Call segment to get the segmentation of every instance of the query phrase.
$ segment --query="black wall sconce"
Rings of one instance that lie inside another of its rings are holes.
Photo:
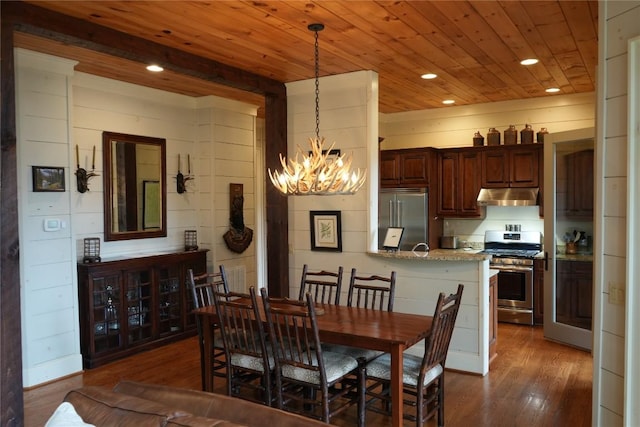
[[[176,189],[179,194],[186,193],[186,182],[195,178],[191,176],[190,161],[190,155],[187,156],[188,175],[183,175],[181,172],[181,167],[180,154],[178,154],[178,172],[176,176],[176,183],[177,187]]]
[[[95,144],[93,147],[92,170],[91,172],[87,172],[85,169],[80,167],[79,154],[79,148],[76,143],[76,149],[77,169],[75,173],[77,180],[77,186],[78,192],[83,193],[89,190],[88,182],[91,177],[100,176],[95,172]]]

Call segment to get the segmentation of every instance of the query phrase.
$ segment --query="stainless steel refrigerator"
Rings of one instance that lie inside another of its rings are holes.
[[[428,194],[426,189],[382,189],[379,195],[379,228],[378,232],[379,240],[378,248],[383,250],[383,243],[388,227],[403,227],[404,229],[399,249],[403,251],[409,251],[418,243],[428,243]]]

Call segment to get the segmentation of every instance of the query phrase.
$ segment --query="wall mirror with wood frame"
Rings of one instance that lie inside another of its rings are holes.
[[[103,135],[104,185],[104,241],[110,241],[162,237],[167,236],[166,221],[166,139],[125,134],[104,131]]]

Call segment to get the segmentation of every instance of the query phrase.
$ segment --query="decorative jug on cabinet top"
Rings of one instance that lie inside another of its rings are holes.
[[[530,144],[534,142],[533,139],[534,132],[531,125],[527,124],[526,124],[524,129],[521,130],[521,144]]]
[[[480,133],[478,130],[474,135],[473,138],[473,146],[483,146],[484,144],[484,138]]]
[[[548,133],[547,128],[544,128],[544,127],[538,132],[537,133],[537,143],[544,143],[545,135],[549,134]]]
[[[510,125],[509,128],[504,131],[504,143],[505,145],[509,145],[516,144],[517,140],[517,131],[514,125]]]
[[[500,133],[496,128],[492,127],[493,128],[490,128],[487,134],[487,145],[491,146],[496,145],[500,145]]]

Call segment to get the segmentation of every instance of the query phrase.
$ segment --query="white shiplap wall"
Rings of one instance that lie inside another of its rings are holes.
[[[464,106],[454,106],[443,108],[382,115],[380,119],[380,135],[386,139],[381,143],[381,149],[391,149],[421,147],[431,147],[446,148],[472,146],[472,137],[477,130],[486,138],[488,129],[493,126],[502,133],[511,123],[520,131],[527,124],[531,124],[536,132],[545,126],[550,133],[594,127],[595,113],[595,93],[568,95],[553,95],[525,100],[497,102]]]
[[[611,1],[599,3],[599,62],[601,66],[598,83],[598,112],[597,181],[599,194],[597,210],[602,221],[597,240],[602,241],[596,266],[594,336],[594,398],[593,419],[594,425],[607,426],[640,426],[640,379],[637,373],[637,364],[640,357],[638,346],[640,329],[632,319],[637,318],[638,305],[632,303],[639,298],[624,301],[620,304],[612,303],[609,293],[609,285],[614,284],[625,289],[625,295],[630,298],[637,294],[637,259],[633,262],[627,259],[629,247],[637,254],[634,240],[627,241],[628,231],[637,227],[638,212],[630,212],[627,208],[628,194],[638,195],[638,183],[628,180],[629,168],[635,171],[638,167],[638,158],[629,158],[629,153],[636,152],[637,148],[628,146],[631,140],[628,129],[637,129],[638,118],[629,116],[628,41],[640,35],[640,1]],[[630,76],[635,82],[637,91],[637,76]],[[637,92],[632,98],[638,101]]]
[[[290,295],[298,297],[291,287],[299,283],[302,266],[306,263],[316,268],[332,268],[341,264],[348,270],[361,264],[370,243],[378,238],[370,235],[370,230],[377,230],[377,225],[372,227],[369,215],[372,206],[377,206],[377,167],[368,169],[367,182],[357,194],[344,196],[301,196],[289,198],[289,247]],[[336,141],[335,149],[340,149],[342,153],[353,153],[353,168],[366,168],[371,164],[377,164],[377,73],[363,71],[320,79],[320,136],[325,137],[327,146]],[[288,142],[288,157],[295,156],[297,147],[305,153],[309,150],[308,139],[315,136],[315,125],[314,80],[307,80],[287,84]],[[310,210],[341,210],[342,236],[342,252],[312,252],[310,248],[310,227],[309,214]]]
[[[221,262],[242,265],[250,277],[255,274],[254,244],[242,255],[230,253],[224,246],[222,235],[229,227],[229,182],[245,183],[245,222],[250,227],[255,228],[254,156],[256,107],[214,97],[198,99],[75,72],[73,62],[51,56],[17,49],[18,159],[18,180],[21,252],[21,289],[23,361],[23,384],[28,387],[82,370],[79,344],[76,263],[81,256],[84,237],[100,237],[102,258],[184,249],[184,229],[198,229],[201,247],[212,249],[208,257],[209,269]],[[132,134],[167,138],[167,237],[113,242],[103,242],[102,134],[103,130]],[[66,173],[66,191],[59,193],[35,193],[31,191],[31,165],[63,166]],[[78,194],[75,181],[76,143],[79,147],[80,166],[90,170],[93,146],[96,147],[96,172],[100,175],[89,180],[90,191]],[[189,155],[195,180],[187,182],[187,193],[177,194],[175,180],[179,154],[184,174]],[[59,231],[44,233],[43,220],[51,217],[63,220],[67,227]]]
[[[71,78],[75,62],[16,49],[17,153],[19,215],[22,336],[23,368],[23,383],[25,387],[53,379],[60,375],[78,371],[81,367],[79,340],[77,289],[75,265],[76,252],[73,237],[75,229],[72,219],[72,189],[76,189],[69,161],[72,154],[69,148],[70,134],[69,121],[71,110],[68,101],[71,90]],[[66,192],[32,192],[31,169],[33,165],[65,167]],[[44,232],[43,222],[47,218],[55,218],[64,222],[64,227],[58,231]]]
[[[199,230],[201,231],[203,247],[211,250],[214,268],[221,264],[225,266],[230,280],[237,276],[234,271],[244,276],[243,281],[246,288],[235,288],[235,290],[248,292],[248,286],[257,284],[256,269],[256,232],[255,185],[254,178],[256,171],[255,156],[257,107],[235,101],[212,97],[207,97],[198,100],[199,124],[199,135],[198,167],[202,175],[200,179],[203,183],[199,195]],[[229,250],[222,237],[230,227],[230,208],[229,187],[231,183],[243,185],[244,203],[243,211],[245,226],[254,230],[254,237],[251,245],[240,255]]]
[[[175,178],[180,154],[183,174],[187,168],[187,155],[195,158],[195,143],[196,127],[195,100],[192,98],[77,72],[73,80],[73,145],[78,144],[81,152],[81,166],[90,161],[91,149],[96,146],[96,172],[101,175],[90,180],[90,191],[83,194],[77,193],[73,187],[72,195],[79,224],[76,234],[79,254],[84,237],[101,237],[101,253],[104,257],[153,252],[159,249],[180,249],[184,247],[184,230],[194,228],[197,224],[195,200],[187,184],[187,193],[177,194]],[[166,138],[166,163],[167,211],[167,237],[161,238],[105,242],[103,232],[102,131],[107,131],[153,137]]]

